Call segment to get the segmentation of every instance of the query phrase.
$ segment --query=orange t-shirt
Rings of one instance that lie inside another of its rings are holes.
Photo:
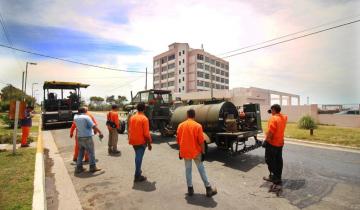
[[[141,112],[137,112],[136,114],[130,117],[129,124],[128,132],[129,140],[129,144],[134,145],[142,145],[147,143],[147,140],[151,142],[152,142],[149,129],[149,121],[147,117]]]
[[[205,140],[204,139],[202,126],[194,120],[189,118],[178,126],[177,133],[177,140],[180,150],[180,157],[187,159],[193,159],[197,157],[202,151],[201,145],[203,144]]]
[[[116,128],[120,128],[119,118],[118,113],[117,111],[110,111],[107,116],[107,120],[108,120],[115,123],[116,127]],[[106,126],[108,127],[109,130],[110,128],[110,126]]]
[[[268,141],[269,144],[279,147],[284,145],[284,134],[288,117],[285,115],[280,114],[276,114],[272,116],[271,117],[268,122],[268,129],[267,133],[272,133],[273,137],[272,139]]]
[[[93,115],[88,112],[86,112],[86,116],[87,114],[91,119],[95,125],[97,125],[97,121],[95,119]],[[72,125],[70,129],[70,133],[72,136],[76,128],[76,125],[74,121],[73,121]],[[77,137],[77,131],[76,129],[76,134],[75,134]]]

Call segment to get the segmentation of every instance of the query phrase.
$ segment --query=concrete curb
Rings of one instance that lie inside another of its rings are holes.
[[[37,148],[35,164],[34,181],[34,188],[32,205],[32,209],[35,210],[46,210],[47,208],[46,202],[45,183],[45,176],[44,157],[43,140],[42,136],[41,123],[41,118],[39,122],[39,127],[37,143]]]
[[[338,150],[345,151],[349,152],[360,153],[360,148],[356,147],[346,146],[334,144],[323,143],[297,139],[291,138],[285,138],[286,143],[295,144],[307,146],[310,146],[327,149],[334,150]],[[264,139],[264,135],[259,135],[259,137],[263,137]]]

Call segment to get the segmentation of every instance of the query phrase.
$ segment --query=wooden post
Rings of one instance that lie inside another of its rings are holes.
[[[13,154],[15,154],[16,150],[16,145],[17,133],[17,129],[19,117],[19,111],[20,101],[16,101],[15,116],[14,128],[13,135]]]
[[[310,129],[310,134],[312,137],[313,133],[313,129]]]

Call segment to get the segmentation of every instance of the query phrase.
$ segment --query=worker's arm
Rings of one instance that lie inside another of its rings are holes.
[[[102,139],[103,138],[103,134],[102,133],[95,124],[92,128],[94,131],[94,132],[98,133],[100,138]]]
[[[266,134],[266,139],[264,139],[268,142],[271,142],[273,138],[273,136],[277,128],[277,126],[276,121],[271,118],[268,123],[268,130]]]
[[[152,141],[149,128],[149,123],[148,119],[145,119],[143,122],[143,129],[144,129],[143,131],[146,142],[149,150],[153,149],[152,148],[152,144],[151,146]]]
[[[74,121],[73,122],[70,129],[70,138],[72,138],[75,130],[76,129],[76,125]]]
[[[197,134],[198,142],[200,145],[202,150],[202,154],[205,154],[205,142],[206,144],[205,140],[202,127],[200,126],[199,126]]]

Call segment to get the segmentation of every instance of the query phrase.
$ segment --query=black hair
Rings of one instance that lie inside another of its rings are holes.
[[[82,114],[86,113],[86,108],[84,107],[80,107],[78,110],[79,115],[80,114]]]
[[[33,109],[35,108],[33,106],[29,105],[25,108],[30,109],[34,110]]]
[[[280,113],[281,112],[281,108],[279,104],[275,104],[271,106],[271,110],[273,110],[277,113]]]
[[[113,105],[111,106],[113,110],[118,108],[119,107],[115,104],[111,104]]]
[[[195,110],[193,109],[189,109],[187,112],[188,119],[189,118],[195,118]]]
[[[145,109],[145,103],[143,102],[141,102],[137,104],[137,109],[139,112],[143,112]]]

